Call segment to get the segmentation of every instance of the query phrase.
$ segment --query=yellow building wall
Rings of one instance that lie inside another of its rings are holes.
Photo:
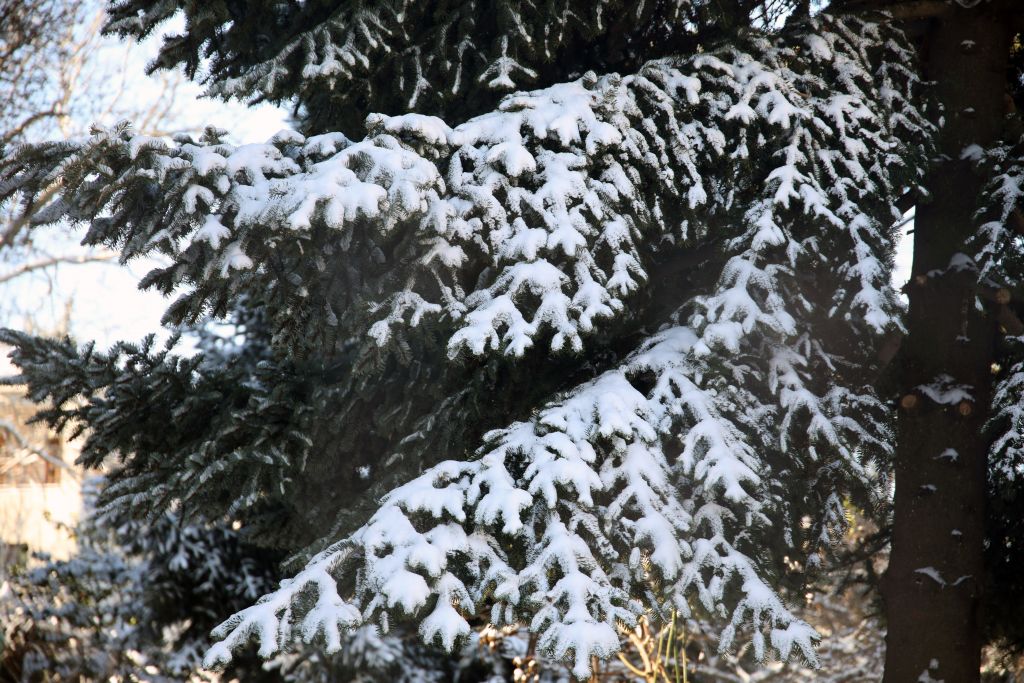
[[[76,546],[72,531],[82,512],[82,497],[81,484],[85,473],[73,464],[78,451],[43,425],[26,423],[36,409],[19,387],[0,387],[0,472],[0,568],[17,558],[20,553],[18,546],[25,545],[29,552],[45,552],[57,559],[64,559],[73,554]],[[54,456],[48,467],[45,459],[27,452],[9,432],[13,427],[31,448]],[[47,484],[47,476],[57,481]]]
[[[0,486],[0,541],[7,545],[25,544],[31,552],[47,552],[57,559],[65,559],[75,552],[75,542],[70,530],[77,522],[82,510],[81,483],[65,472],[57,484],[36,483]]]

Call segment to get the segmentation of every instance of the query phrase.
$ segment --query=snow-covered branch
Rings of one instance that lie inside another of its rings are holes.
[[[389,612],[418,616],[423,637],[450,646],[469,631],[467,618],[486,602],[496,625],[527,621],[551,656],[572,659],[574,674],[586,677],[591,656],[608,656],[617,646],[616,625],[647,609],[689,611],[694,598],[707,610],[729,616],[722,644],[727,648],[740,629],[749,629],[758,658],[771,649],[784,658],[796,650],[813,660],[814,630],[793,616],[764,578],[763,560],[744,541],[754,530],[784,520],[787,506],[774,488],[773,468],[804,468],[817,461],[834,476],[870,487],[872,474],[861,464],[862,449],[884,450],[882,405],[860,386],[813,380],[843,361],[840,353],[804,332],[816,307],[877,332],[897,326],[898,305],[887,282],[888,227],[895,219],[896,171],[906,164],[890,127],[926,135],[928,128],[906,98],[909,73],[870,72],[867,51],[881,37],[875,25],[837,22],[801,40],[811,64],[804,73],[790,69],[793,54],[763,41],[752,46],[758,57],[729,50],[696,58],[687,65],[654,63],[635,77],[598,79],[589,94],[585,82],[507,99],[502,111],[452,129],[418,117],[377,119],[408,140],[472,142],[458,149],[447,189],[468,196],[442,204],[467,217],[441,225],[489,227],[497,214],[506,230],[437,230],[455,273],[467,248],[484,243],[496,271],[490,286],[436,305],[460,324],[448,348],[522,353],[544,325],[566,324],[551,335],[555,350],[583,318],[566,303],[544,303],[581,272],[617,307],[613,284],[622,271],[590,271],[595,225],[621,225],[616,249],[643,274],[630,236],[648,223],[632,174],[654,163],[672,180],[679,203],[692,217],[673,230],[665,202],[653,205],[654,223],[681,241],[699,217],[733,216],[739,224],[727,240],[732,253],[711,293],[681,303],[690,313],[687,325],[669,327],[638,349],[624,364],[548,403],[533,419],[493,432],[472,460],[442,463],[391,494],[367,525],[314,559],[306,569],[260,603],[230,618],[217,632],[225,640],[208,654],[208,664],[227,662],[233,649],[255,634],[264,653],[274,652],[298,624],[302,637],[336,646],[340,631]],[[509,180],[531,170],[550,183],[556,168],[570,180],[574,168],[507,137],[486,134],[524,129],[560,150],[575,144],[617,172],[586,175],[552,193],[542,183],[532,196]],[[761,187],[747,189],[752,199],[733,212],[734,197],[697,169],[747,157],[750,146],[779,145]],[[848,244],[833,301],[820,301],[798,285],[800,267],[821,268],[823,241]],[[629,113],[661,102],[663,147],[650,149]],[[591,213],[586,191],[608,177],[627,179],[597,198],[602,211]],[[815,65],[833,70],[845,91],[818,98],[824,78]],[[570,225],[580,247],[554,258]],[[822,539],[837,521],[831,502],[823,509]],[[524,288],[542,302],[533,310],[516,307]],[[746,373],[768,383],[768,399],[752,388]],[[517,197],[537,214],[513,218]],[[615,102],[610,115],[593,103]]]

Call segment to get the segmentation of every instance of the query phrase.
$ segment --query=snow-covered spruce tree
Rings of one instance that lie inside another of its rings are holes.
[[[1020,310],[1009,301],[998,301],[997,318],[1008,334],[997,348],[994,370],[998,373],[993,398],[993,412],[988,430],[993,440],[987,477],[987,504],[985,569],[987,578],[985,598],[986,640],[996,643],[1005,653],[1020,655],[1024,650],[1024,624],[1011,606],[1024,600],[1024,586],[1020,579],[1020,568],[1024,562],[1024,520],[1020,513],[1024,498],[1024,338],[1024,328],[1019,321]],[[1024,231],[1024,132],[1019,126],[976,160],[987,179],[984,208],[978,212],[981,225],[974,245],[983,275],[998,293],[1011,292],[1014,300],[1024,295],[1024,263],[1021,259],[1020,236]]]
[[[749,639],[757,656],[813,656],[814,631],[785,607],[786,568],[809,565],[844,521],[844,497],[868,508],[885,482],[890,439],[888,411],[872,389],[878,336],[899,328],[900,306],[889,284],[896,198],[921,181],[933,129],[917,107],[922,100],[913,51],[889,19],[827,13],[780,22],[759,2],[454,2],[427,12],[424,3],[176,3],[129,0],[111,3],[111,29],[139,37],[181,9],[186,33],[168,39],[157,65],[196,68],[206,55],[215,92],[296,102],[301,131],[277,134],[268,144],[233,146],[220,129],[172,143],[135,134],[128,125],[96,130],[90,138],[11,149],[0,173],[0,192],[30,202],[59,178],[63,195],[38,220],[87,222],[87,242],[117,247],[126,259],[156,253],[170,260],[143,283],[177,297],[164,318],[172,326],[245,315],[260,332],[243,353],[175,356],[173,346],[121,344],[110,351],[5,331],[44,420],[87,430],[82,461],[93,466],[115,453],[119,467],[103,502],[113,512],[153,517],[164,512],[239,519],[251,540],[295,552],[301,568],[276,591],[222,623],[207,662],[220,665],[251,638],[268,657],[298,638],[336,649],[351,627],[400,619],[417,623],[423,639],[452,648],[478,619],[527,625],[547,655],[568,661],[577,677],[618,647],[617,629],[641,614],[709,612],[724,620],[721,647]]]

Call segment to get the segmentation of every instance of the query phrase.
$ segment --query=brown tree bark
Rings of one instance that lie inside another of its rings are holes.
[[[968,8],[949,2],[946,10],[926,20],[922,57],[926,78],[935,81],[934,93],[944,109],[937,160],[926,181],[927,197],[917,208],[907,336],[902,343],[899,374],[901,379],[895,471],[896,486],[891,560],[883,585],[888,627],[884,683],[940,682],[969,683],[979,680],[981,640],[981,587],[988,444],[982,439],[982,428],[989,415],[994,341],[998,324],[994,312],[976,307],[976,273],[956,266],[975,227],[974,217],[983,181],[961,154],[972,143],[986,148],[997,138],[1002,125],[1011,34],[1009,16],[1013,2],[994,1]]]

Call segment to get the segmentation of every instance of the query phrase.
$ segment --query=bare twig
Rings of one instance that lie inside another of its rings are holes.
[[[12,436],[18,444],[21,453],[15,454],[11,461],[0,466],[0,477],[23,462],[30,455],[34,455],[53,465],[65,469],[78,482],[81,478],[79,472],[63,460],[32,446],[20,431],[17,425],[7,420],[0,418],[0,428]]]
[[[64,264],[75,265],[98,262],[107,262],[116,258],[117,254],[109,251],[78,254],[67,254],[44,257],[34,261],[23,263],[5,273],[0,273],[0,284],[8,282],[31,272],[45,269]]]

